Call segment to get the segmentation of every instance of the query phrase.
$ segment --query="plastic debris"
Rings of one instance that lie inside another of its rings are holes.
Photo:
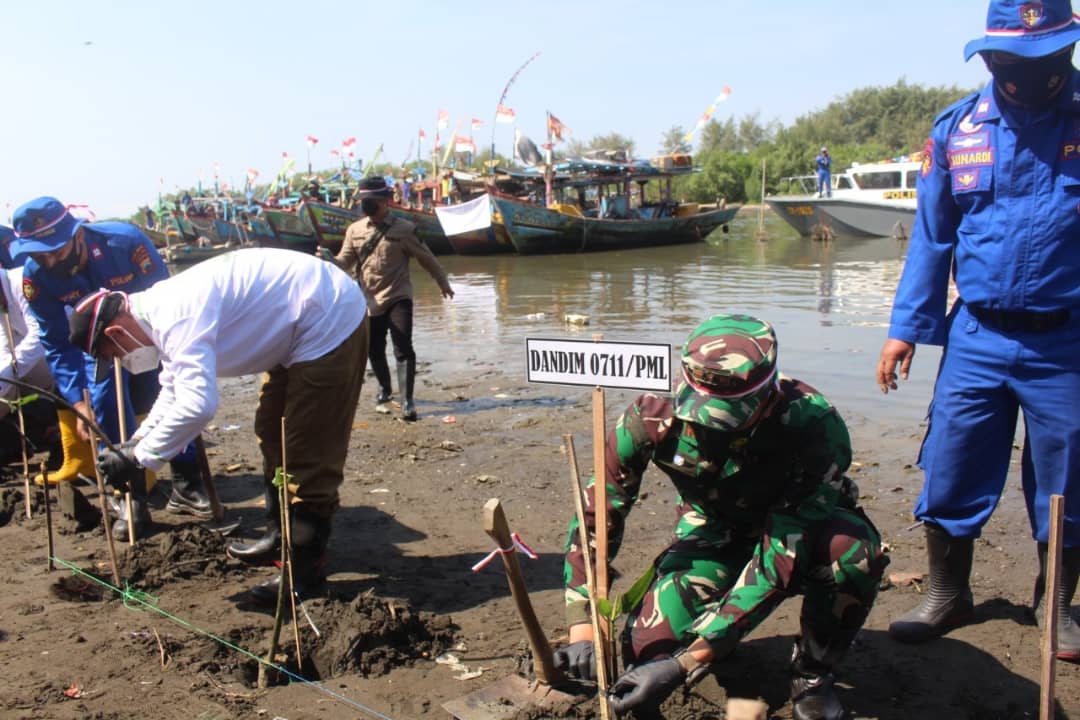
[[[457,422],[456,416],[452,415],[447,415],[442,418],[442,422],[448,424],[452,424]]]
[[[74,699],[81,698],[83,695],[83,690],[82,686],[74,682],[69,688],[63,691],[63,695],[69,698]]]
[[[545,317],[545,313],[541,312],[535,313],[530,313],[525,316],[527,320],[543,320]]]
[[[371,494],[390,493],[388,488],[376,488],[369,491],[370,495]]]
[[[505,399],[510,397],[508,394],[504,393],[496,393],[493,398],[500,399]]]
[[[467,680],[474,679],[481,676],[486,668],[478,668],[477,670],[471,671],[467,671],[460,674],[453,676],[458,680]]]
[[[580,314],[566,314],[564,317],[564,322],[568,324],[577,325],[589,325],[590,321],[589,316]]]
[[[226,432],[231,431],[239,430],[241,425],[235,424],[230,425],[226,425],[221,429]]]

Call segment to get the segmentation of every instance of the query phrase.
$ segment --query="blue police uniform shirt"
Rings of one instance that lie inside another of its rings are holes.
[[[927,144],[917,186],[918,207],[905,266],[894,300],[889,337],[917,344],[945,344],[949,274],[954,271],[957,291],[966,304],[1003,310],[1043,312],[1080,307],[1080,74],[1074,72],[1053,109],[1033,111],[997,103],[992,84],[945,109],[936,119]]]
[[[132,224],[117,222],[101,222],[80,225],[84,233],[88,258],[86,269],[69,278],[59,278],[40,266],[31,256],[26,259],[24,268],[23,291],[31,310],[38,320],[51,371],[62,398],[72,403],[82,401],[83,389],[87,387],[85,365],[87,356],[69,342],[69,327],[65,306],[74,306],[83,297],[101,288],[131,293],[147,289],[155,283],[170,276],[167,267],[148,237]]]
[[[818,155],[815,159],[818,174],[822,175],[831,171],[831,157],[824,155]]]

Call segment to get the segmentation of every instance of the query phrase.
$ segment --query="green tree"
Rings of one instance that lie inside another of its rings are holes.
[[[587,142],[583,142],[576,140],[571,140],[567,143],[565,151],[567,156],[572,157],[585,155],[590,152],[597,151],[608,151],[612,152],[625,151],[628,157],[633,157],[635,144],[632,139],[617,132],[612,132],[605,135],[597,135]]]
[[[685,130],[680,126],[673,126],[663,134],[659,150],[660,154],[687,154],[691,152],[692,148],[690,144],[684,139],[686,134]]]

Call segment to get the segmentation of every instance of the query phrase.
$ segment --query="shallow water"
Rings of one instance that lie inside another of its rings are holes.
[[[702,244],[618,252],[547,256],[439,257],[450,276],[457,297],[444,303],[429,276],[414,263],[412,274],[416,288],[415,339],[420,361],[431,361],[433,374],[462,372],[488,362],[525,382],[525,338],[589,339],[600,332],[604,340],[671,344],[675,358],[686,335],[701,320],[713,313],[744,312],[770,320],[777,330],[781,371],[819,388],[845,415],[860,414],[872,423],[916,423],[924,417],[940,352],[938,347],[919,347],[910,380],[898,392],[883,396],[873,380],[877,358],[886,334],[893,295],[902,270],[908,243],[889,238],[839,239],[826,243],[801,238],[771,213],[764,213],[765,241],[757,240],[759,213],[747,209],[731,225],[729,234],[715,232]],[[563,320],[569,314],[588,316],[589,325],[570,325]]]

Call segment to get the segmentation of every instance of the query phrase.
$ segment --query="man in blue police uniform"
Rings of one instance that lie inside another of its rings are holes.
[[[0,226],[0,268],[5,269],[10,269],[18,266],[14,261],[11,255],[10,248],[10,244],[15,238],[14,232],[11,228],[4,226]]]
[[[23,293],[39,323],[51,371],[60,396],[86,416],[90,413],[83,400],[83,389],[90,388],[93,410],[99,424],[113,442],[119,442],[119,417],[112,368],[104,364],[98,365],[69,341],[66,306],[73,306],[83,297],[101,288],[131,292],[143,290],[168,276],[168,270],[150,240],[132,224],[117,222],[86,223],[74,217],[55,197],[40,197],[17,208],[13,218],[15,236],[10,251],[17,262],[24,262]],[[168,505],[168,510],[208,517],[212,514],[196,462],[195,446],[189,446],[173,464],[173,492]],[[50,481],[60,482],[74,479],[78,472],[93,477],[94,469],[90,459],[87,429],[72,411],[59,409],[58,415],[65,457],[62,468],[49,476]],[[127,428],[134,430],[137,415],[147,412],[158,392],[157,367],[124,372]],[[146,486],[132,487],[136,535],[142,535],[150,519],[146,499]],[[126,510],[121,502],[120,516],[114,527],[115,535],[127,539]]]
[[[832,197],[831,176],[831,158],[826,147],[822,146],[820,153],[815,159],[815,165],[817,176],[817,197]]]
[[[1070,477],[1080,469],[1080,415],[1075,410],[1080,391],[1080,76],[1072,65],[1073,44],[1080,39],[1080,26],[1068,0],[990,0],[986,35],[967,44],[965,58],[980,54],[994,78],[983,90],[958,101],[937,117],[927,144],[918,185],[918,210],[903,275],[897,289],[889,332],[877,366],[877,381],[884,392],[897,389],[897,374],[906,379],[918,343],[944,345],[919,461],[926,478],[913,512],[925,524],[931,588],[919,606],[889,626],[896,640],[921,643],[968,621],[974,610],[969,580],[974,542],[996,506],[1007,475],[1018,410],[1023,409],[1025,425],[1022,480],[1040,565],[1034,600],[1036,611],[1044,594],[1050,495],[1066,495],[1065,544],[1058,624],[1058,658],[1080,661],[1080,631],[1068,612],[1080,572],[1080,482]],[[946,313],[949,277],[953,274],[959,298]]]

